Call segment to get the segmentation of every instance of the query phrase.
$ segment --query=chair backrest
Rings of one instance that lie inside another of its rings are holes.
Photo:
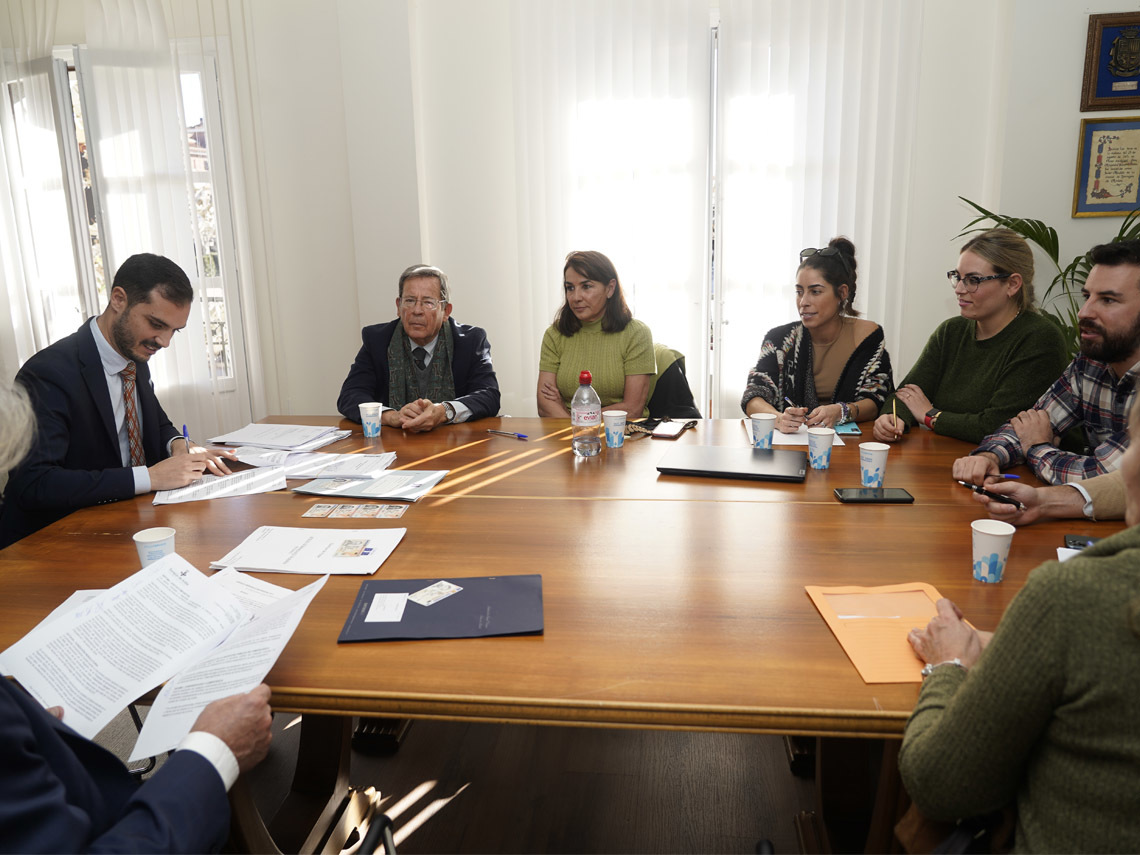
[[[657,372],[651,384],[648,408],[650,418],[659,419],[681,419],[702,418],[696,405],[685,372],[685,358],[683,354],[661,343],[654,343],[654,350],[657,368]]]

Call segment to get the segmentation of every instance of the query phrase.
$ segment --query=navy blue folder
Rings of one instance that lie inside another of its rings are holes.
[[[544,629],[541,574],[487,577],[436,577],[427,579],[401,580],[371,579],[362,583],[347,620],[338,639],[338,643],[369,641],[441,639],[542,634]],[[414,593],[443,579],[463,589],[426,607],[410,600],[406,603],[402,619],[398,622],[366,622],[365,617],[376,593]]]

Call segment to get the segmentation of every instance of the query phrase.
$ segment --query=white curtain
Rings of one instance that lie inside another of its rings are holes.
[[[685,352],[695,388],[703,367],[704,284],[708,276],[707,182],[710,87],[710,34],[708,5],[690,0],[516,0],[513,6],[513,28],[519,241],[523,317],[535,332],[528,356],[536,373],[541,334],[562,302],[561,277],[565,255],[572,250],[598,250],[611,257],[635,316],[649,325],[655,340]]]
[[[903,255],[907,240],[907,194],[912,166],[922,5],[908,0],[721,0],[718,116],[720,120],[718,234],[718,295],[714,345],[719,365],[718,416],[735,416],[749,367],[754,366],[765,331],[796,318],[793,287],[800,248],[825,246],[830,238],[843,233],[857,246],[857,310],[885,327],[889,347],[901,325]]]
[[[58,7],[58,0],[7,0],[0,10],[0,237],[0,371],[6,379],[13,377],[22,362],[50,342],[77,329],[83,318],[79,297],[52,96],[52,52]]]

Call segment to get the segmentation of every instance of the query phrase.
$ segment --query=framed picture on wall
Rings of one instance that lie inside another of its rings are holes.
[[[1080,110],[1084,112],[1095,110],[1119,110],[1140,108],[1140,12],[1090,15]]]
[[[1072,217],[1103,216],[1123,216],[1140,207],[1140,115],[1110,119],[1085,119],[1081,121]]]

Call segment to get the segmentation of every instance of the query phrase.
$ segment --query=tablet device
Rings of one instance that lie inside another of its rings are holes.
[[[682,445],[671,449],[660,459],[657,468],[661,474],[728,478],[750,480],[766,480],[792,482],[803,482],[808,468],[806,450],[760,449],[748,447],[693,446]]]

